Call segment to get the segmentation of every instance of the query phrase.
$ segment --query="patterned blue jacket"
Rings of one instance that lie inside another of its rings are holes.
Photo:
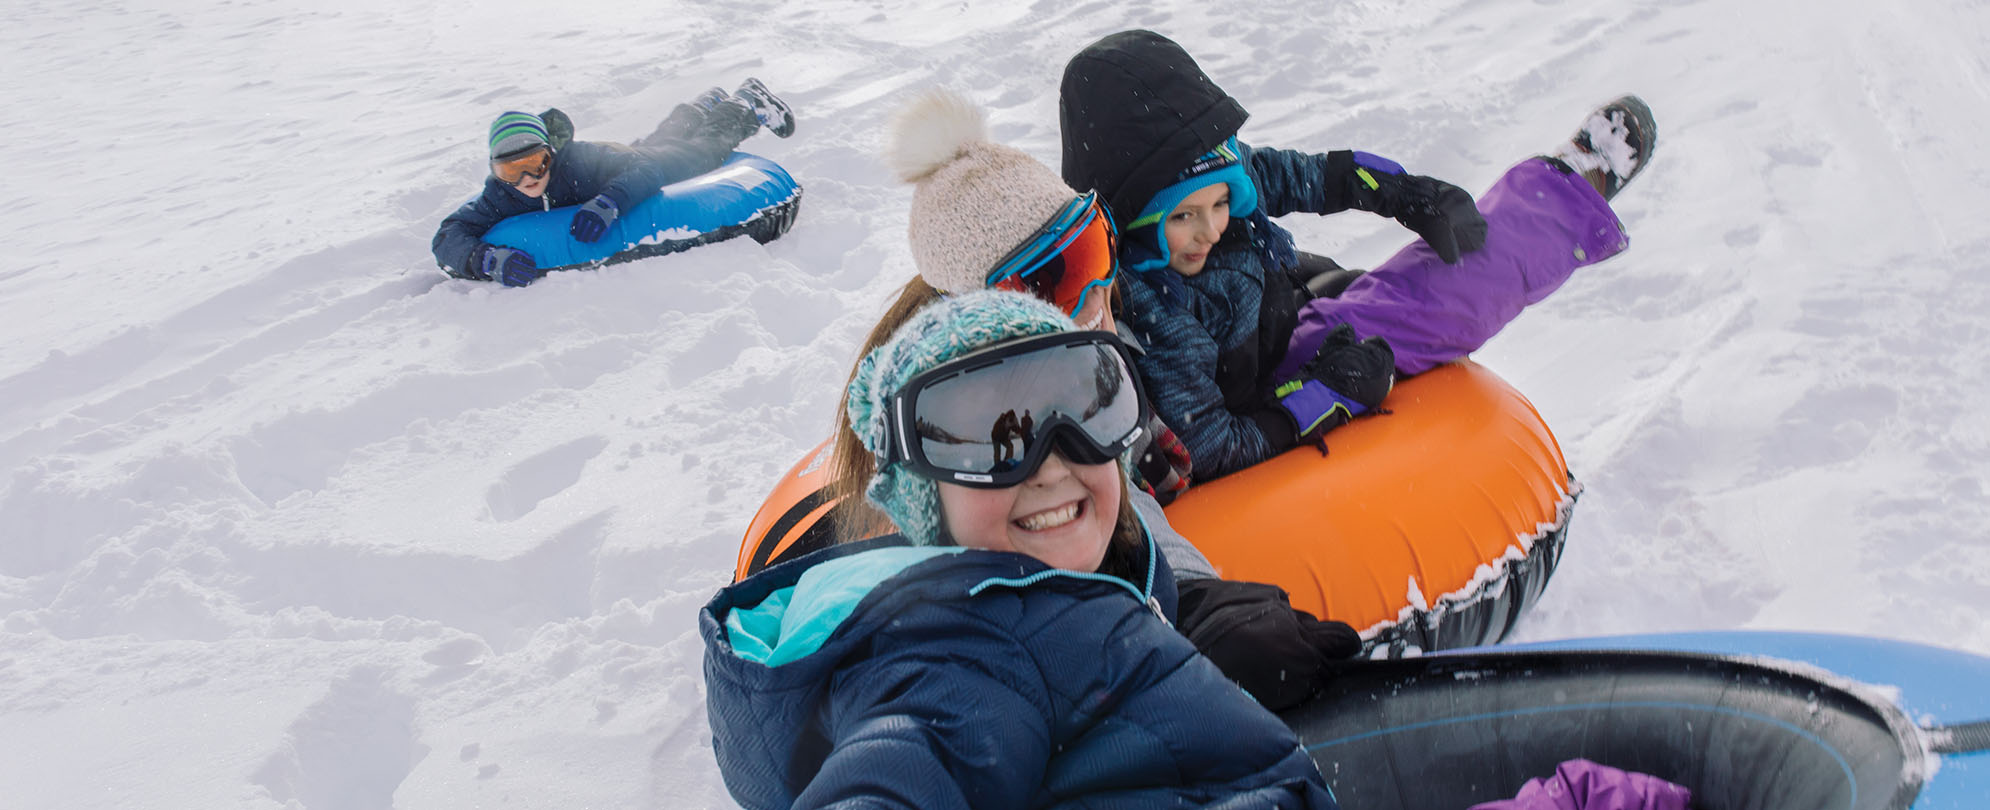
[[[1295,326],[1298,306],[1305,299],[1303,281],[1291,275],[1298,263],[1292,235],[1269,218],[1295,212],[1331,214],[1352,208],[1345,171],[1334,156],[1240,145],[1244,166],[1258,190],[1258,210],[1233,221],[1196,276],[1185,277],[1166,268],[1127,274],[1121,286],[1125,301],[1122,317],[1147,350],[1135,360],[1157,412],[1187,446],[1199,481],[1242,469],[1290,448],[1267,439],[1267,434],[1290,436],[1290,418],[1270,394],[1280,381],[1271,379]]]
[[[482,236],[498,221],[522,213],[584,203],[595,196],[605,194],[624,212],[666,185],[714,170],[730,153],[730,149],[719,151],[691,142],[639,147],[613,143],[573,141],[557,152],[546,194],[535,200],[493,177],[487,177],[481,193],[444,219],[432,241],[432,251],[439,265],[452,277],[473,277],[466,272],[473,250],[482,242]]]
[[[1058,570],[1022,554],[904,545],[896,536],[831,548],[767,570],[720,592],[701,612],[708,713],[721,772],[734,798],[746,808],[1135,808],[1195,806],[1337,810],[1331,794],[1290,730],[1233,684],[1164,621],[1149,600],[1174,593],[1164,562],[1149,548],[1139,563],[1147,582]]]

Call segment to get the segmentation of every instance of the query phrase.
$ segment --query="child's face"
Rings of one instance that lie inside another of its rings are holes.
[[[1228,184],[1216,183],[1189,194],[1165,219],[1165,234],[1170,252],[1169,267],[1184,276],[1194,276],[1202,270],[1210,252],[1220,238],[1229,221],[1230,192]]]
[[[1056,568],[1093,573],[1101,566],[1120,511],[1120,472],[1116,461],[1084,466],[1070,462],[1054,449],[1031,477],[1019,485],[1003,489],[977,489],[941,482],[938,486],[943,518],[957,543],[964,547],[1026,554]]]
[[[511,185],[529,198],[540,198],[549,186],[553,155],[550,149],[544,146],[520,156],[492,161],[492,173],[497,180]]]
[[[515,187],[527,197],[536,199],[542,196],[546,191],[549,182],[550,172],[539,176],[527,175],[523,181]]]

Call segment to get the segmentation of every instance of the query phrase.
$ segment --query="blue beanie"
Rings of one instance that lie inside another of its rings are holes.
[[[518,111],[508,111],[497,117],[490,126],[488,140],[492,159],[500,158],[522,152],[537,146],[550,144],[547,128],[540,116]]]
[[[877,471],[866,486],[866,498],[888,515],[907,539],[917,545],[932,545],[939,539],[942,522],[936,482],[910,470],[902,462],[886,463],[890,399],[913,377],[953,359],[1004,340],[1076,330],[1072,320],[1056,308],[1029,295],[997,290],[979,290],[942,299],[921,309],[897,329],[893,336],[862,359],[848,390],[846,406],[851,429],[877,460]]]
[[[1125,229],[1125,241],[1130,248],[1131,268],[1137,271],[1147,271],[1166,266],[1170,256],[1164,225],[1165,218],[1188,196],[1210,185],[1225,183],[1231,188],[1230,213],[1232,217],[1246,217],[1257,209],[1258,197],[1255,185],[1240,161],[1241,152],[1236,137],[1232,136],[1195,160],[1177,176],[1176,182],[1157,193],[1143,208],[1141,212]],[[1149,249],[1159,252],[1150,255]]]

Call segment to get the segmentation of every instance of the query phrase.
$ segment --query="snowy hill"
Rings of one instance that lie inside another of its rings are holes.
[[[1068,56],[1101,34],[1141,26],[1178,38],[1253,113],[1244,140],[1299,149],[1365,148],[1478,191],[1515,160],[1549,149],[1596,103],[1630,90],[1650,101],[1662,129],[1657,161],[1617,201],[1634,243],[1627,255],[1582,273],[1476,356],[1532,397],[1586,485],[1560,572],[1523,632],[1527,639],[1675,629],[1780,628],[1868,633],[1990,653],[1990,219],[1989,6],[1958,2],[1526,2],[1022,4],[848,0],[560,4],[361,1],[317,12],[278,2],[85,3],[0,9],[0,69],[14,155],[0,223],[0,805],[27,808],[721,807],[729,804],[709,751],[694,612],[729,577],[741,532],[773,479],[826,433],[855,344],[912,266],[903,231],[909,196],[876,159],[885,120],[911,89],[946,83],[991,106],[996,136],[1056,165],[1056,81]],[[587,139],[626,140],[645,134],[676,100],[759,75],[798,109],[799,133],[746,146],[781,162],[808,188],[798,225],[772,245],[738,241],[510,289],[442,278],[427,253],[434,226],[481,182],[484,126],[499,110],[562,107]],[[1307,248],[1365,267],[1409,238],[1394,222],[1350,214],[1285,220]]]

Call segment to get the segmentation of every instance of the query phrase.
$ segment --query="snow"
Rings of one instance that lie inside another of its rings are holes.
[[[1562,565],[1523,638],[1695,629],[1774,628],[1878,634],[1990,654],[1990,380],[1989,195],[1990,5],[1951,3],[1420,0],[1318,4],[1012,4],[882,0],[704,3],[351,2],[314,11],[276,1],[80,3],[0,8],[0,88],[14,157],[0,203],[0,721],[0,806],[31,808],[723,807],[729,804],[710,752],[694,613],[730,573],[745,524],[776,477],[826,434],[853,348],[912,266],[904,234],[909,197],[876,156],[889,115],[914,89],[943,82],[990,106],[993,135],[1056,164],[1058,75],[1071,52],[1111,30],[1148,26],[1178,38],[1253,114],[1245,140],[1302,149],[1363,148],[1478,191],[1520,157],[1550,150],[1598,103],[1630,90],[1649,100],[1662,130],[1656,162],[1617,200],[1633,249],[1581,274],[1477,354],[1541,409],[1585,486]],[[481,181],[483,127],[500,110],[562,107],[586,139],[625,140],[647,133],[672,102],[759,75],[798,110],[796,137],[750,141],[808,188],[794,231],[766,247],[745,239],[508,290],[441,277],[426,250],[434,225]],[[1286,219],[1307,248],[1371,266],[1407,238],[1394,223],[1351,215]]]

